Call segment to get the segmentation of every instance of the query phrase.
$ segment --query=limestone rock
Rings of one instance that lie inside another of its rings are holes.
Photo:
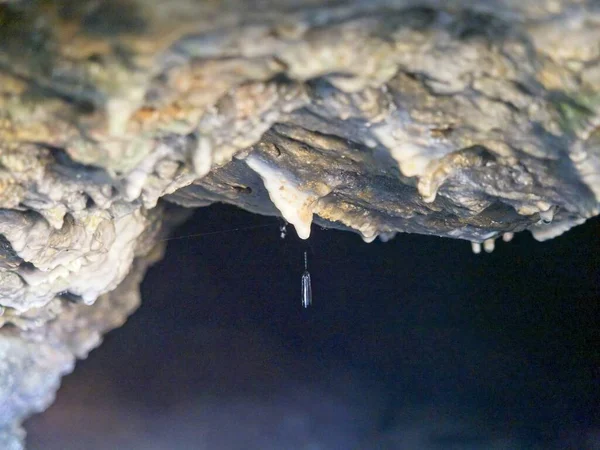
[[[494,239],[528,229],[539,240],[553,238],[599,213],[600,183],[600,8],[596,0],[339,0],[251,0],[235,2],[200,0],[0,0],[0,209],[0,323],[0,399],[3,403],[0,438],[6,448],[19,448],[21,436],[17,423],[25,416],[48,406],[61,375],[72,370],[75,357],[84,357],[106,330],[121,324],[138,303],[136,288],[148,260],[146,256],[180,213],[168,203],[193,208],[223,201],[260,214],[281,216],[294,225],[301,238],[309,238],[311,223],[360,233],[366,241],[389,239],[399,232],[421,233],[469,240],[476,250],[492,250]]]

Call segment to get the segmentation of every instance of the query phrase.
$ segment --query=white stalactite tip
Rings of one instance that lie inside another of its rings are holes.
[[[514,237],[514,233],[510,232],[506,233],[504,233],[502,238],[504,242],[510,242]]]
[[[371,235],[367,235],[361,234],[361,236],[362,238],[365,243],[371,243],[377,238],[377,234]]]
[[[493,238],[485,240],[483,245],[484,249],[487,253],[491,253],[494,251],[495,247],[495,240],[496,239]]]
[[[306,239],[310,236],[314,204],[318,198],[316,195],[299,190],[297,186],[290,176],[277,170],[259,157],[251,154],[245,160],[246,164],[255,172],[260,176],[269,194],[270,199],[280,212],[287,222],[291,223],[295,228],[298,235],[301,239]]]

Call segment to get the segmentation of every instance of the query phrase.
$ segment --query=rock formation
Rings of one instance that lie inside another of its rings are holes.
[[[494,239],[528,229],[537,240],[551,239],[597,214],[600,197],[600,4],[594,0],[248,0],[244,1],[178,0],[0,0],[0,303],[2,310],[0,339],[0,447],[22,449],[21,419],[48,406],[63,374],[72,370],[75,359],[85,357],[107,330],[121,325],[139,303],[138,285],[147,266],[160,255],[162,237],[186,214],[181,210],[223,201],[259,214],[280,216],[293,225],[301,238],[309,238],[312,221],[326,227],[356,231],[367,241],[392,238],[398,232],[423,233],[472,241],[474,251],[493,250]]]

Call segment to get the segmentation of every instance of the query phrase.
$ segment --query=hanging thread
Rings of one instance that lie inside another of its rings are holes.
[[[250,230],[269,227],[273,227],[279,225],[276,223],[270,223],[270,224],[242,227],[224,230],[209,232],[193,234],[162,239],[161,241],[168,241],[185,239],[205,236],[222,234],[240,231]]]

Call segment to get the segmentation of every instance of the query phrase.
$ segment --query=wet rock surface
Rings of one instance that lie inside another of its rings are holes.
[[[0,1],[0,295],[3,311],[0,344],[3,349],[0,395],[5,405],[0,425],[19,442],[18,420],[47,405],[62,373],[71,371],[75,355],[82,358],[104,330],[121,324],[132,306],[113,316],[110,301],[135,295],[135,284],[126,280],[142,277],[145,258],[181,213],[173,206],[200,207],[217,202],[229,203],[259,214],[282,216],[306,239],[312,223],[358,232],[365,240],[388,239],[398,232],[420,233],[465,239],[490,251],[496,238],[529,229],[538,240],[553,238],[598,213],[600,193],[600,8],[594,0],[485,1],[481,0],[425,1],[249,1],[243,2],[118,0],[105,1]]]

